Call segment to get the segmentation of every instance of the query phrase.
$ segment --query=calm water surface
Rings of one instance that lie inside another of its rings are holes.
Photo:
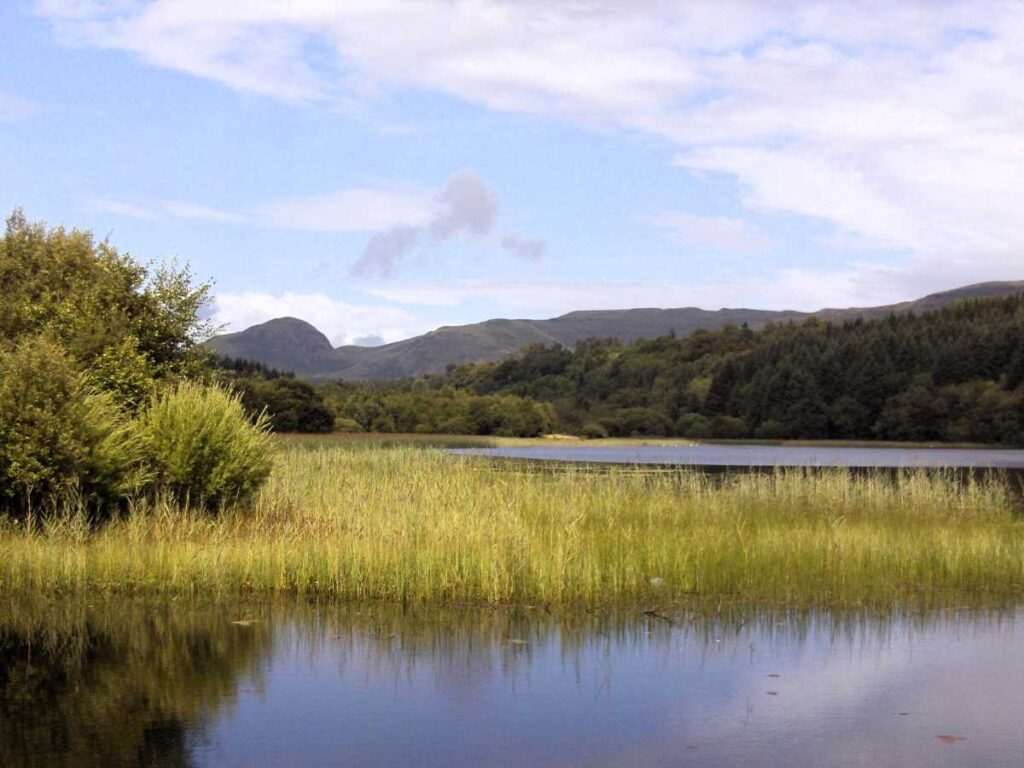
[[[813,467],[818,466],[899,468],[904,467],[998,468],[1024,469],[1024,450],[997,449],[918,448],[843,447],[839,446],[787,446],[699,444],[689,445],[667,444],[663,445],[607,446],[554,445],[545,446],[451,449],[456,454],[506,458],[605,463],[707,466],[773,467],[778,466]]]
[[[1024,766],[1024,613],[947,612],[916,618],[734,616],[710,621],[677,617],[673,624],[653,616],[552,616],[538,612],[448,610],[407,614],[396,608],[252,608],[110,601],[92,605],[0,602],[0,764],[13,766],[755,766]]]

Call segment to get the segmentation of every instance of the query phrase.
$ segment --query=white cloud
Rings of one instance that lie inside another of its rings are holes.
[[[225,223],[236,223],[245,221],[246,217],[241,214],[197,204],[177,201],[169,201],[162,204],[163,210],[171,216],[182,219],[203,220]]]
[[[288,292],[277,294],[262,292],[220,292],[216,294],[213,318],[215,323],[226,325],[229,332],[239,331],[274,318],[286,316],[297,317],[309,322],[327,335],[335,345],[356,343],[373,337],[383,342],[395,341],[427,331],[432,326],[429,322],[402,308],[380,305],[352,304],[332,298],[322,293],[306,293]]]
[[[672,232],[674,238],[686,245],[706,247],[713,250],[743,253],[756,253],[766,251],[773,247],[774,242],[770,236],[742,219],[721,217],[701,217],[681,211],[664,211],[653,218],[653,223]]]
[[[247,209],[227,210],[186,201],[163,201],[152,203],[129,202],[115,198],[100,198],[91,203],[97,210],[138,219],[155,220],[165,218],[212,221],[222,223],[242,223],[286,229],[323,232],[372,232],[395,226],[418,226],[436,217],[437,204],[431,197],[430,191],[382,186],[344,189],[331,193],[273,199]]]
[[[155,220],[159,218],[158,213],[147,207],[112,198],[100,198],[91,201],[91,207],[97,211],[123,217],[141,220]]]
[[[384,187],[376,188],[369,187],[347,189],[327,194],[282,198],[260,205],[256,215],[270,225],[283,228],[327,232],[371,232],[399,226],[420,226],[434,216],[435,205],[427,191]]]
[[[445,93],[488,108],[552,115],[584,124],[650,134],[675,145],[678,164],[696,173],[723,173],[739,181],[748,206],[815,217],[880,246],[914,254],[905,264],[926,276],[951,261],[973,258],[978,276],[991,276],[1005,260],[1024,252],[1024,38],[1024,9],[1019,2],[916,0],[894,3],[841,0],[769,3],[758,0],[508,2],[504,0],[380,0],[339,4],[315,0],[222,0],[156,0],[147,3],[43,0],[36,10],[52,19],[64,39],[81,44],[128,50],[149,63],[216,80],[231,88],[287,100],[368,100],[381,91],[411,88]],[[317,229],[342,211],[327,197],[314,214],[286,205],[283,217]],[[402,216],[371,230],[412,224]]]

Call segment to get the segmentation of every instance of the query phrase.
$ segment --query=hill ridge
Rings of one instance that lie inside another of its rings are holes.
[[[256,361],[277,369],[294,371],[298,377],[313,380],[341,378],[353,380],[394,379],[443,372],[448,365],[499,360],[528,345],[560,343],[570,347],[587,337],[618,338],[625,342],[675,333],[684,337],[699,329],[714,330],[730,323],[761,327],[769,322],[797,321],[812,317],[834,320],[880,317],[893,312],[922,312],[941,308],[959,300],[1024,292],[1024,281],[988,281],[930,294],[919,299],[873,307],[824,308],[811,312],[723,307],[712,311],[696,307],[577,310],[547,319],[495,318],[472,324],[442,326],[421,335],[375,347],[348,345],[333,347],[327,337],[310,323],[294,317],[276,318],[235,333],[213,337],[207,344],[217,354]]]

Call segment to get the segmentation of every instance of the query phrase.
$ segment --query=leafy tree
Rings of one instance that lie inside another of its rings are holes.
[[[260,420],[254,425],[245,419],[240,406],[219,390],[190,382],[208,373],[208,356],[198,345],[212,329],[201,317],[210,286],[195,284],[187,268],[170,267],[147,268],[86,232],[31,223],[17,210],[8,219],[0,247],[0,457],[0,510],[23,514],[35,509],[53,510],[70,500],[93,510],[106,510],[156,483],[167,489],[218,503],[250,493],[266,478],[272,455]]]
[[[198,374],[202,369],[207,355],[198,346],[213,330],[201,315],[209,296],[209,284],[196,284],[187,267],[167,266],[150,270],[105,242],[96,242],[90,232],[30,223],[19,209],[8,217],[0,251],[0,348],[11,349],[26,339],[45,334],[59,343],[94,385],[112,393],[121,403],[134,408],[146,399],[156,381]]]
[[[323,433],[330,432],[334,425],[334,416],[324,403],[322,395],[309,383],[288,377],[278,377],[265,380],[251,379],[237,380],[236,386],[240,392],[246,409],[254,418],[265,411],[275,432]]]

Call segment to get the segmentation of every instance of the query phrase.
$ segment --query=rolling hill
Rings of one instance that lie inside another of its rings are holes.
[[[831,308],[810,312],[733,309],[706,310],[694,308],[575,311],[555,318],[539,320],[495,319],[468,325],[442,327],[417,337],[375,347],[345,346],[334,348],[326,336],[309,323],[295,318],[277,318],[236,333],[217,336],[206,343],[216,354],[257,361],[281,370],[293,371],[301,378],[316,380],[340,378],[353,380],[392,379],[442,372],[449,364],[499,360],[528,345],[559,343],[570,347],[584,338],[618,338],[624,341],[661,336],[673,332],[683,337],[699,329],[713,330],[730,323],[760,327],[769,322],[799,321],[813,316],[829,319],[873,318],[893,313],[932,311],[964,299],[1024,292],[1024,281],[980,283],[926,296],[918,300],[883,306],[839,309]]]

